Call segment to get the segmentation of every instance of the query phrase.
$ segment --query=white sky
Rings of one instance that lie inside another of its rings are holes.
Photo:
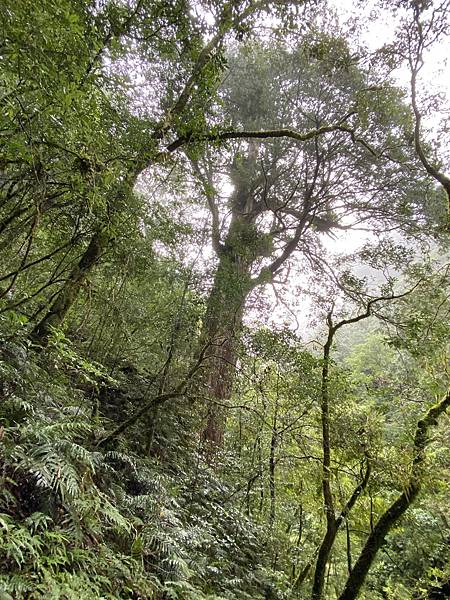
[[[360,33],[361,40],[368,46],[369,50],[374,51],[386,44],[392,43],[395,38],[396,29],[399,25],[399,21],[395,19],[389,11],[376,8],[377,0],[367,0],[363,2],[356,0],[328,0],[329,5],[336,10],[342,23],[354,17],[363,17],[358,24],[362,27]],[[450,75],[448,67],[448,59],[450,55],[450,37],[441,39],[439,44],[434,45],[431,51],[425,55],[425,62],[422,72],[423,88],[430,92],[442,92],[447,99],[447,104],[450,100]],[[394,74],[400,86],[409,89],[409,70],[405,67],[397,70]]]

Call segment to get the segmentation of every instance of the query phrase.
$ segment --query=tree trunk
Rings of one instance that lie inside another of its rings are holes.
[[[251,262],[247,260],[242,249],[236,247],[237,239],[245,228],[245,221],[234,214],[224,247],[221,251],[212,289],[208,301],[202,337],[202,346],[206,343],[210,343],[205,381],[207,392],[209,397],[207,409],[207,422],[202,435],[203,441],[218,447],[222,445],[226,418],[224,405],[232,393],[236,359],[236,352],[242,327],[243,312],[246,299],[251,290],[250,279],[250,270]]]
[[[252,266],[258,257],[265,255],[259,234],[254,222],[260,211],[256,206],[254,197],[255,177],[258,173],[257,166],[258,144],[254,142],[249,145],[248,156],[243,159],[236,155],[229,173],[235,189],[230,201],[231,209],[231,222],[223,246],[220,242],[216,209],[213,210],[213,242],[219,261],[208,303],[202,338],[202,347],[205,342],[211,344],[206,382],[209,397],[207,423],[202,435],[204,442],[211,447],[222,445],[226,418],[224,405],[231,396],[233,385],[236,357],[236,350],[241,331],[244,306],[249,293],[257,283],[251,276]],[[209,198],[210,205],[214,205],[214,198]]]
[[[34,328],[31,333],[31,338],[40,345],[46,346],[52,328],[57,328],[61,326],[68,312],[75,302],[80,289],[86,280],[89,274],[107,247],[109,242],[109,237],[104,229],[99,229],[93,235],[88,246],[83,254],[81,258],[71,272],[69,277],[52,303],[48,311],[38,324]]]
[[[326,568],[328,560],[332,550],[338,529],[335,516],[334,502],[330,482],[331,473],[330,469],[331,463],[330,417],[329,414],[329,379],[330,353],[335,332],[331,319],[331,312],[327,318],[329,329],[327,340],[324,346],[323,355],[321,396],[322,453],[323,455],[322,466],[322,488],[324,508],[326,519],[326,532],[320,547],[315,567],[311,598],[314,600],[321,600],[324,587]]]
[[[312,600],[321,600],[324,588],[326,568],[334,543],[338,529],[333,518],[333,522],[328,525],[326,533],[320,547],[318,557],[316,561],[312,593]]]
[[[352,561],[351,544],[351,540],[350,529],[348,519],[346,519],[346,544],[347,564],[348,574],[350,575],[352,571]]]
[[[340,527],[354,506],[359,496],[365,489],[369,480],[371,467],[368,453],[365,449],[366,470],[361,482],[356,486],[339,515],[336,517],[330,478],[331,456],[329,379],[330,363],[330,356],[335,334],[345,321],[333,325],[332,312],[327,315],[328,335],[324,346],[323,355],[321,396],[322,450],[323,454],[322,473],[322,486],[324,506],[326,517],[326,533],[319,548],[318,557],[316,562],[311,596],[312,600],[322,600],[324,589],[326,568]],[[364,314],[356,319],[364,318]]]
[[[276,511],[276,486],[275,477],[276,459],[275,455],[278,442],[278,435],[276,419],[276,413],[275,415],[272,430],[269,460],[269,481],[270,501],[269,524],[270,529],[272,530],[275,521]]]

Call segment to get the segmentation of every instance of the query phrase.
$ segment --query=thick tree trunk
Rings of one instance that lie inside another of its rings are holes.
[[[204,442],[211,447],[222,445],[225,426],[226,414],[224,405],[231,396],[235,372],[236,352],[240,337],[245,302],[250,292],[259,282],[251,277],[252,267],[257,259],[265,254],[265,247],[255,223],[255,218],[262,212],[255,199],[256,182],[260,176],[257,166],[258,146],[257,142],[250,142],[247,157],[243,158],[236,154],[229,173],[235,189],[230,201],[232,214],[230,226],[223,244],[221,244],[217,209],[208,184],[205,189],[213,215],[213,244],[218,256],[219,261],[208,303],[202,338],[202,346],[206,343],[211,344],[206,381],[209,397],[207,423],[202,435]]]
[[[48,311],[38,324],[34,328],[31,333],[31,338],[37,343],[41,345],[46,345],[52,328],[56,328],[61,326],[68,312],[75,302],[80,289],[83,285],[93,268],[107,247],[109,242],[109,237],[104,230],[100,229],[92,236],[89,244],[86,249],[81,258],[71,272],[69,277],[52,303]]]
[[[248,273],[243,270],[242,266],[225,256],[220,263],[215,278],[214,285],[209,298],[203,338],[211,345],[208,352],[209,357],[207,365],[206,387],[209,398],[208,407],[207,422],[202,436],[205,441],[218,446],[222,445],[226,418],[224,405],[231,396],[235,371],[237,346],[240,337],[244,305],[249,291],[239,279],[248,277]]]
[[[244,306],[248,295],[252,288],[250,276],[251,261],[246,255],[246,250],[242,235],[247,225],[245,219],[234,214],[224,246],[221,251],[212,289],[209,296],[202,337],[202,346],[209,342],[207,370],[204,381],[209,398],[207,409],[207,422],[202,434],[204,442],[217,446],[222,445],[226,418],[225,403],[231,397],[236,363],[236,352],[240,337]]]

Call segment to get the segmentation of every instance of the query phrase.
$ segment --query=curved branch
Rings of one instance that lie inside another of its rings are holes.
[[[439,417],[450,407],[450,390],[449,388],[443,398],[429,409],[422,419],[418,420],[413,447],[414,456],[410,478],[404,490],[382,515],[369,536],[348,578],[344,589],[338,600],[353,600],[357,598],[375,558],[387,535],[415,500],[421,489],[421,468],[425,458],[425,454],[430,428],[437,425]]]
[[[414,22],[417,30],[418,42],[415,57],[410,54],[409,60],[411,71],[411,78],[410,82],[411,88],[411,102],[414,115],[414,144],[417,155],[427,173],[439,183],[443,188],[447,196],[449,210],[450,212],[450,178],[440,171],[429,161],[422,144],[421,137],[421,125],[422,115],[418,107],[417,98],[417,78],[423,64],[422,51],[423,51],[425,42],[422,31],[422,26],[419,19],[419,12],[415,9]]]
[[[370,456],[365,448],[366,469],[363,479],[356,487],[338,517],[335,517],[335,510],[330,476],[331,458],[330,413],[329,382],[329,376],[331,356],[331,350],[336,332],[345,325],[356,323],[371,316],[373,305],[383,300],[391,300],[402,297],[411,292],[410,290],[400,295],[383,296],[371,299],[367,304],[366,310],[352,318],[342,320],[335,324],[333,322],[334,303],[327,315],[328,334],[323,349],[323,357],[320,401],[322,436],[322,485],[323,505],[326,517],[326,531],[320,547],[315,567],[311,599],[316,600],[321,600],[323,596],[326,566],[333,548],[338,531],[343,522],[347,517],[362,492],[366,488],[371,472]]]

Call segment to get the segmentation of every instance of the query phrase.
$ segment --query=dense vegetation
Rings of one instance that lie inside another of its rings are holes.
[[[0,6],[0,250],[0,599],[42,599],[267,600],[429,600],[450,597],[450,488],[449,389],[450,266],[448,262],[450,181],[445,172],[448,106],[423,75],[427,62],[449,33],[449,3],[408,0],[378,3],[375,8],[392,27],[393,41],[375,50],[366,47],[362,30],[368,18],[360,4],[346,25],[323,0],[39,0],[3,0]],[[398,68],[408,71],[408,90],[398,87]]]

